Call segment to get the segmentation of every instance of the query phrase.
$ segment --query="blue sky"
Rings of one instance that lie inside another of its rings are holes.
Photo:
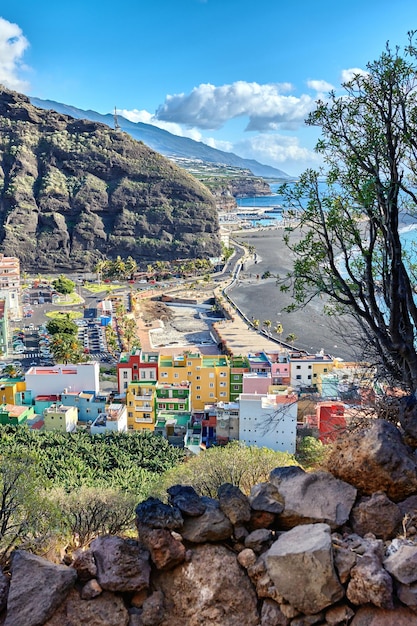
[[[315,0],[148,0],[70,0],[16,0],[0,5],[0,83],[26,94],[104,113],[113,112],[114,107],[131,120],[155,124],[168,130],[279,168],[292,175],[319,163],[313,149],[318,135],[315,129],[305,127],[304,120],[318,98],[332,87],[338,90],[345,74],[353,68],[365,69],[366,64],[379,56],[388,40],[393,45],[406,43],[407,31],[417,29],[417,3],[413,0]]]

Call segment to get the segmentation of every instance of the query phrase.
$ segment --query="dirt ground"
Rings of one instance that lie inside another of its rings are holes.
[[[148,300],[140,303],[140,317],[145,330],[147,330],[151,348],[157,350],[164,348],[181,348],[188,349],[202,346],[206,347],[217,348],[210,335],[211,321],[206,319],[203,311],[197,307],[168,305],[159,301]]]

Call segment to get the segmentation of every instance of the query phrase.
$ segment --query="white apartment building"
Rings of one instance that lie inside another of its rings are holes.
[[[10,319],[16,319],[20,317],[20,260],[16,257],[10,257],[0,254],[0,298],[5,299],[7,303],[7,307]]]
[[[39,395],[58,395],[69,392],[80,392],[84,390],[88,390],[98,394],[99,392],[99,362],[89,362],[89,363],[58,365],[48,367],[34,366],[29,369],[25,375],[26,385],[26,389],[31,391],[33,399]]]
[[[242,393],[239,397],[239,440],[250,446],[267,447],[276,451],[295,453],[296,439],[297,413],[298,396],[292,393],[286,394],[270,394]]]

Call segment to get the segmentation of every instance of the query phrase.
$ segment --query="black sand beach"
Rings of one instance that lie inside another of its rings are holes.
[[[323,349],[325,353],[346,360],[360,360],[364,358],[359,347],[354,345],[354,340],[349,336],[350,320],[330,317],[323,313],[323,301],[317,298],[300,311],[291,313],[283,312],[283,308],[292,302],[290,295],[280,291],[275,278],[256,279],[268,270],[273,275],[284,275],[292,266],[290,253],[283,241],[283,229],[266,229],[255,231],[242,231],[233,235],[235,240],[255,247],[259,262],[245,267],[238,285],[228,292],[230,296],[249,319],[259,319],[261,328],[264,320],[272,321],[271,332],[279,321],[283,326],[282,340],[293,332],[297,337],[295,347],[315,353]]]

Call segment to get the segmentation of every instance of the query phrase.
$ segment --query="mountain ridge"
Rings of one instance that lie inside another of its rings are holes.
[[[26,96],[0,86],[0,251],[7,255],[19,257],[25,269],[61,270],[92,267],[99,258],[130,255],[141,264],[159,259],[192,258],[218,256],[221,251],[217,213],[213,196],[205,186],[189,173],[143,143],[134,140],[129,134],[115,130],[100,122],[77,119],[51,109],[36,108]]]
[[[190,138],[178,136],[158,127],[140,122],[132,122],[120,115],[116,116],[121,129],[129,134],[135,139],[143,142],[151,148],[171,159],[180,158],[187,158],[212,163],[218,163],[250,170],[253,175],[276,180],[288,181],[293,178],[278,168],[262,164],[253,159],[246,159],[235,154],[213,148],[202,142],[196,141]],[[51,100],[45,100],[34,97],[29,97],[31,103],[39,108],[56,110],[58,112],[80,119],[85,119],[103,123],[114,128],[114,117],[111,113],[101,114],[91,109],[85,110]]]

